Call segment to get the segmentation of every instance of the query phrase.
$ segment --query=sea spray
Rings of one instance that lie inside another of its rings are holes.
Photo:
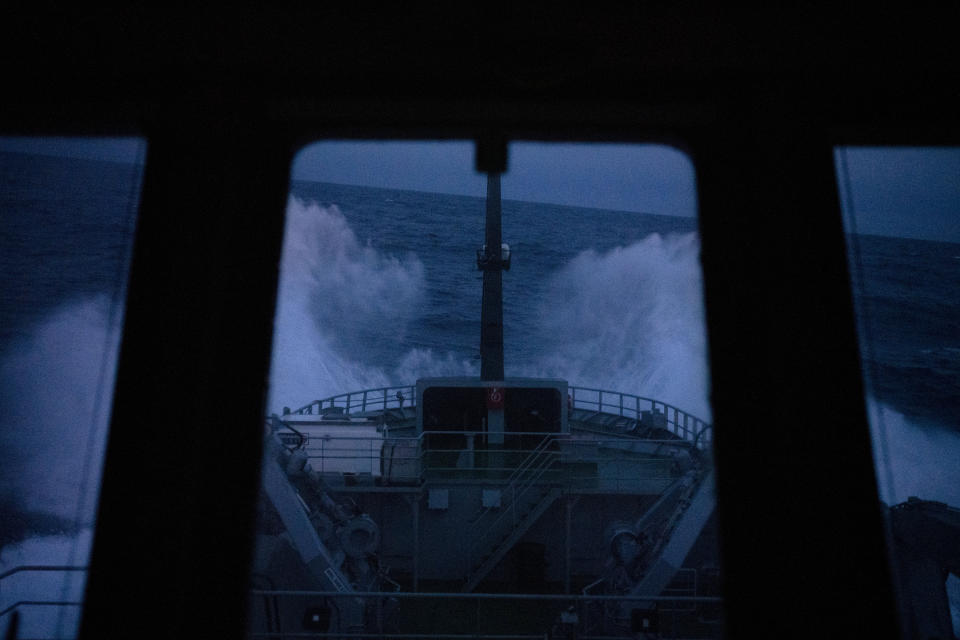
[[[905,501],[911,496],[943,502],[955,507],[960,507],[960,436],[957,432],[935,424],[921,424],[870,397],[867,403],[880,496],[882,500],[891,505]]]
[[[412,382],[419,378],[428,377],[453,376],[479,376],[479,367],[474,363],[464,358],[448,352],[441,356],[428,349],[410,349],[401,359],[395,370],[396,379],[408,380]]]
[[[687,234],[651,235],[602,250],[570,251],[557,268],[539,267],[537,276],[547,279],[524,321],[535,325],[528,343],[507,367],[508,375],[561,376],[576,385],[601,387],[660,398],[709,420],[698,236]],[[297,406],[326,395],[390,384],[409,384],[421,376],[478,374],[470,347],[427,349],[413,346],[429,292],[427,251],[395,257],[362,242],[338,208],[306,204],[291,197],[275,335],[270,411]],[[2,379],[0,492],[28,509],[62,516],[78,527],[91,520],[97,485],[94,479],[83,493],[77,481],[85,469],[97,471],[100,463],[86,461],[84,451],[101,451],[107,423],[118,336],[104,297],[67,302],[29,330],[29,336],[5,347],[0,369]],[[887,453],[877,452],[890,471],[880,470],[881,497],[891,505],[912,495],[960,506],[960,436],[922,423],[870,400],[871,427],[881,425]],[[39,535],[4,546],[0,565],[74,558],[79,565],[85,556],[84,529],[77,534]],[[370,337],[393,343],[399,356],[391,360],[374,358],[365,342]],[[480,287],[474,270],[467,277],[442,286]],[[953,579],[951,600],[957,612],[958,582]],[[520,241],[516,261],[529,260]],[[464,335],[461,345],[471,345],[479,336]],[[456,313],[472,314],[472,305],[462,305]],[[442,322],[444,309],[428,310]]]
[[[621,391],[661,399],[709,421],[708,378],[698,237],[694,233],[663,236],[655,233],[638,242],[602,253],[585,250],[551,276],[544,299],[539,308],[539,356],[525,367],[525,374],[557,376],[569,380],[571,384]]]
[[[424,330],[416,326],[426,312],[420,307],[436,283],[427,282],[421,257],[409,254],[399,259],[362,244],[337,206],[321,206],[290,197],[276,321],[269,409],[277,412],[284,406],[295,408],[317,398],[370,387],[410,383],[423,376],[478,375],[474,353],[404,347],[404,337]],[[549,281],[533,315],[526,315],[534,323],[534,338],[507,361],[507,375],[560,376],[579,386],[593,386],[657,397],[709,420],[706,352],[704,335],[698,237],[692,233],[661,236],[655,233],[633,244],[604,252],[584,251],[551,275],[537,274]],[[388,341],[401,348],[388,363],[372,343]],[[470,271],[456,287],[478,286]]]
[[[0,501],[9,505],[1,526],[0,572],[22,565],[85,565],[88,561],[115,375],[119,338],[119,317],[110,318],[108,298],[99,296],[65,304],[31,329],[25,338],[8,346],[0,363],[0,443],[4,463],[0,467]],[[20,600],[82,600],[85,573],[68,572],[40,573],[24,572],[5,579],[0,592],[0,610]],[[21,611],[20,634],[29,637],[62,637],[74,635],[79,619],[80,607],[45,608],[27,607]]]
[[[402,345],[407,324],[419,311],[425,289],[423,266],[412,253],[402,258],[385,255],[361,243],[336,206],[324,207],[292,197],[288,200],[286,229],[279,287],[268,408],[278,412],[282,406],[298,407],[312,400],[345,391],[396,384],[381,367],[369,364],[366,357],[380,340]]]
[[[878,486],[881,499],[889,505],[899,504],[912,496],[922,499],[943,502],[954,508],[960,507],[960,437],[956,431],[937,424],[921,424],[871,397],[867,404]],[[945,585],[955,635],[960,638],[960,577],[948,573]]]
[[[0,426],[0,442],[4,455],[0,471],[0,492],[6,498],[11,498],[25,511],[51,514],[74,522],[76,526],[89,525],[93,519],[112,396],[119,336],[119,323],[110,321],[108,300],[103,296],[66,304],[35,326],[26,338],[10,346],[0,363]]]

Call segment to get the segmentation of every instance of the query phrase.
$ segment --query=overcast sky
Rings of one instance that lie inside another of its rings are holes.
[[[659,145],[512,143],[509,150],[508,169],[502,180],[503,198],[586,207],[685,216],[696,215],[696,198],[693,168],[688,158],[679,151]],[[293,175],[297,179],[481,196],[485,194],[485,179],[474,171],[474,145],[469,142],[386,143],[366,142],[325,142],[308,146],[299,153],[294,164]]]
[[[503,186],[503,198],[682,216],[696,215],[695,177],[691,161],[681,152],[662,145],[512,143]],[[858,233],[960,242],[960,148],[858,148],[845,149],[845,162],[837,163],[847,228],[853,222]],[[292,173],[296,179],[473,195],[484,194],[485,181],[473,171],[473,144],[466,142],[386,143],[367,142],[324,142],[306,146],[297,156]],[[844,172],[849,173],[852,197],[848,197]]]
[[[851,217],[858,233],[960,242],[960,148],[885,148],[851,147],[837,153],[837,171],[845,213],[845,224],[850,225]],[[844,164],[849,175],[852,197],[847,194],[843,178]]]
[[[138,138],[90,138],[68,137],[0,137],[0,151],[7,151],[66,157],[104,160],[129,163],[143,162],[145,150],[142,139]]]
[[[678,150],[658,145],[511,143],[508,171],[503,180],[503,198],[682,216],[696,214],[695,176],[689,159]],[[856,232],[960,242],[960,148],[859,148],[846,149],[846,164],[837,163],[845,210],[854,212]],[[472,142],[351,142],[329,141],[306,146],[295,158],[293,179],[482,196],[486,182],[475,173]],[[134,162],[142,157],[142,146],[137,139],[0,138],[0,150]],[[845,165],[849,174],[852,196],[848,198],[842,182]]]

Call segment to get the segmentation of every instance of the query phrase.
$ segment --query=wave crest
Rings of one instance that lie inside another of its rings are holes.
[[[590,250],[580,254],[551,277],[539,315],[540,333],[544,340],[541,359],[530,369],[530,373],[562,377],[577,385],[598,387],[656,397],[708,420],[711,414],[707,397],[708,379],[698,235],[690,233],[663,237],[657,233],[626,247],[619,247],[602,254]]]

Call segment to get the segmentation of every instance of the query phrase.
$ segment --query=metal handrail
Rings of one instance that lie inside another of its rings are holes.
[[[629,594],[549,594],[470,592],[411,592],[407,591],[389,592],[352,591],[348,592],[296,589],[280,589],[274,590],[252,589],[248,592],[252,595],[292,596],[305,596],[336,599],[349,598],[382,598],[387,597],[399,599],[454,599],[477,600],[508,600],[578,602],[612,601],[617,602],[688,602],[723,603],[722,596],[692,596]]]
[[[581,446],[591,451],[590,461],[601,463],[630,463],[634,469],[637,464],[643,464],[643,458],[627,450],[622,454],[615,453],[620,446],[635,440],[618,437],[580,440],[567,434],[545,434],[541,432],[517,432],[506,435],[521,437],[537,436],[542,438],[534,450],[513,447],[497,450],[508,459],[517,459],[521,463],[500,467],[493,467],[488,464],[477,467],[467,467],[444,465],[442,460],[432,459],[432,454],[443,453],[448,461],[465,453],[479,453],[476,448],[434,448],[424,443],[429,436],[446,435],[478,438],[486,433],[481,431],[440,430],[423,432],[415,436],[396,436],[389,439],[392,443],[409,443],[408,452],[391,455],[393,464],[413,463],[417,466],[403,478],[423,481],[434,473],[473,473],[484,470],[500,486],[516,484],[519,491],[518,477],[536,462],[557,459],[575,462],[579,460],[577,451]],[[340,463],[359,470],[379,468],[382,460],[381,438],[368,435],[335,435],[326,439],[314,438],[307,441],[304,448],[309,460],[322,462],[314,467],[320,471]],[[696,447],[695,443],[678,439],[636,439],[637,443],[662,447]],[[601,477],[599,472],[585,475],[569,474],[560,480],[561,484],[578,485]],[[620,480],[627,481],[635,475],[619,479],[607,469],[602,476],[609,483],[619,484]],[[655,466],[661,465],[664,458],[662,454],[653,456],[649,462]],[[546,453],[545,449],[554,442],[562,445],[559,451]],[[474,518],[475,523],[487,520],[489,508]],[[611,450],[606,453],[598,453],[592,450],[597,447]],[[666,477],[670,474],[647,475],[643,478]],[[497,479],[497,473],[509,474]]]
[[[0,573],[0,581],[8,578],[19,573],[28,572],[85,572],[89,568],[85,566],[61,565],[21,565]],[[34,600],[20,600],[0,610],[0,618],[22,606],[82,606],[82,602],[72,601]]]
[[[511,504],[505,508],[501,506],[504,511],[512,506],[513,500],[516,496],[515,485],[521,478],[521,474],[528,469],[545,449],[549,446],[552,441],[552,436],[546,436],[526,457],[521,464],[516,466],[511,474],[506,481],[505,491],[513,487],[510,494],[511,500]],[[474,529],[491,513],[495,513],[492,507],[488,507],[470,524],[474,525]],[[514,450],[501,450],[501,453],[526,453],[526,450]]]
[[[640,421],[644,410],[657,411],[663,414],[670,432],[685,440],[697,442],[709,442],[709,434],[701,441],[701,434],[710,428],[710,424],[696,416],[679,408],[656,399],[620,392],[588,387],[578,387],[572,385],[568,387],[571,401],[574,409],[592,409],[600,413],[607,413]],[[596,399],[583,398],[584,393],[596,394]],[[612,400],[605,401],[606,395]]]
[[[497,533],[501,532],[504,524],[515,527],[519,524],[517,516],[519,502],[558,458],[559,453],[549,451],[549,447],[556,439],[552,436],[546,436],[517,469],[504,491],[510,498],[509,504],[502,508],[495,518],[483,532],[475,536],[467,555],[469,564],[468,573],[477,570],[477,553],[485,551],[492,532],[494,539]]]
[[[83,601],[53,601],[31,600],[22,600],[16,602],[13,604],[0,611],[0,618],[22,606],[83,606]]]
[[[62,565],[20,565],[0,574],[0,581],[16,573],[25,572],[53,572],[58,571],[62,572],[77,571],[87,571],[88,567],[84,566]]]
[[[673,405],[653,398],[615,391],[569,385],[571,403],[574,409],[592,409],[600,413],[607,413],[640,421],[644,410],[662,412],[671,433],[689,441],[709,443],[709,434],[702,433],[710,428],[710,424],[698,417]],[[294,415],[321,415],[324,408],[342,408],[345,415],[381,410],[416,406],[416,385],[402,385],[375,388],[345,393],[313,401],[290,413]],[[596,398],[585,398],[584,394],[594,394]],[[402,401],[397,396],[397,391],[403,395]]]
[[[361,413],[372,411],[416,406],[416,387],[412,385],[382,387],[341,394],[313,401],[290,413],[297,415],[320,415],[324,408],[343,408],[345,416],[355,412]],[[397,392],[402,393],[403,401],[397,397]]]
[[[619,605],[628,609],[635,603],[657,603],[658,611],[675,616],[696,615],[697,607],[681,608],[676,605],[717,605],[723,602],[722,596],[704,595],[666,595],[523,593],[425,592],[396,591],[392,592],[369,591],[357,592],[323,591],[300,589],[250,589],[250,595],[277,598],[295,597],[328,598],[335,601],[346,597],[378,602],[388,598],[392,600],[428,602],[432,600],[468,602],[475,603],[474,620],[481,622],[480,607],[487,603],[499,603],[536,604],[548,608],[549,613],[544,619],[548,619],[571,606],[575,608],[582,623],[586,623],[591,605]],[[400,632],[387,630],[382,628],[360,631],[317,631],[311,632],[251,631],[250,638],[308,637],[327,638],[382,638],[386,640],[477,640],[482,637],[497,640],[542,640],[545,636],[544,632],[529,633],[534,629],[513,629],[514,633],[498,633],[480,629],[464,633],[462,629],[440,630],[436,629]],[[629,640],[638,636],[628,631],[614,635],[590,634],[585,626],[576,636],[582,640]],[[717,622],[703,621],[708,624]]]
[[[520,480],[527,469],[533,466],[537,459],[554,441],[555,437],[551,434],[544,437],[521,464],[517,466],[515,470],[507,480],[509,486]]]
[[[496,602],[537,603],[549,609],[549,616],[557,615],[569,606],[574,606],[581,621],[585,621],[590,607],[598,605],[619,605],[628,608],[635,603],[657,603],[657,607],[662,613],[683,616],[696,615],[696,607],[681,608],[675,605],[717,605],[723,602],[722,596],[694,595],[567,594],[494,593],[474,592],[350,592],[286,589],[251,589],[249,595],[278,598],[295,597],[328,598],[332,600],[347,598],[380,601],[387,598],[403,601],[429,601],[433,600],[473,602],[477,608],[473,615],[475,620],[482,621],[479,608],[485,603]],[[499,633],[486,631],[458,632],[459,630],[444,631],[435,629],[403,632],[389,631],[382,629],[365,631],[287,632],[250,632],[252,638],[308,637],[327,638],[382,638],[386,640],[475,640],[482,638],[497,640],[542,640],[546,635],[542,632]],[[576,637],[586,640],[629,640],[637,636],[627,631],[612,635],[590,634],[585,627]]]
[[[290,451],[302,447],[306,443],[307,438],[302,432],[283,420],[275,414],[272,414],[268,419],[268,423],[273,432],[279,433],[282,430],[288,430],[294,433],[299,439],[298,444],[292,448],[284,443],[283,446]]]

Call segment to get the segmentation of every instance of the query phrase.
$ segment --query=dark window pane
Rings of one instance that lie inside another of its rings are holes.
[[[0,381],[0,574],[30,565],[85,567],[88,561],[124,306],[126,280],[141,181],[144,141],[135,139],[0,138]],[[21,600],[81,601],[85,572],[20,570],[0,580],[0,611]],[[74,637],[81,609],[77,606],[21,605],[19,637]],[[13,612],[0,617],[1,630]]]
[[[917,637],[960,635],[960,590],[955,577],[948,580],[945,596],[944,572],[960,570],[955,561],[960,530],[960,304],[960,148],[875,148],[851,147],[837,149],[837,172],[842,195],[870,421],[881,497],[891,508],[894,554],[899,564],[900,596],[906,622]],[[931,567],[932,573],[924,574],[921,565]]]

